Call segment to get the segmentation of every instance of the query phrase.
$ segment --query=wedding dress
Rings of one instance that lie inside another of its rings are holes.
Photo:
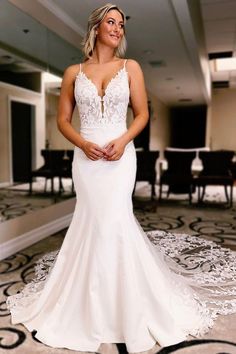
[[[101,343],[126,343],[127,350],[132,353],[148,350],[158,343],[162,346],[168,346],[185,340],[188,335],[200,337],[210,329],[219,314],[228,314],[236,312],[236,259],[232,251],[222,248],[210,241],[187,235],[166,233],[161,231],[144,232],[133,214],[132,195],[136,171],[136,156],[133,140],[127,144],[120,160],[110,162],[103,159],[91,161],[80,148],[75,147],[72,170],[77,200],[72,220],[60,250],[48,253],[39,260],[35,269],[35,278],[18,293],[8,296],[6,302],[11,314],[12,324],[21,323],[30,331],[37,330],[36,337],[42,342],[53,347],[95,352]],[[127,130],[126,118],[130,92],[125,60],[121,68],[108,84],[103,97],[99,96],[96,86],[85,74],[81,67],[75,79],[74,94],[80,117],[81,124],[80,133],[86,139],[102,146],[121,135]]]

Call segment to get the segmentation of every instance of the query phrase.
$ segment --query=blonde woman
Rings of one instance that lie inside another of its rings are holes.
[[[125,31],[125,13],[115,5],[107,4],[91,12],[88,23],[88,30],[83,43],[85,59],[82,63],[67,67],[63,77],[58,112],[58,128],[65,137],[74,144],[73,177],[77,198],[77,202],[73,218],[61,248],[47,274],[43,276],[43,270],[39,271],[41,277],[27,286],[20,294],[9,296],[7,303],[11,311],[13,323],[23,323],[28,329],[37,331],[36,338],[47,345],[57,348],[68,348],[73,350],[114,354],[118,352],[115,343],[125,343],[128,353],[154,352],[156,345],[167,346],[184,341],[188,335],[196,336],[204,333],[212,326],[215,313],[209,310],[205,301],[196,290],[187,277],[180,274],[180,268],[164,254],[161,248],[151,242],[134,216],[132,205],[132,192],[135,180],[136,168],[136,157],[133,139],[143,130],[148,120],[147,98],[143,74],[139,63],[132,59],[124,59],[126,46]],[[76,131],[71,124],[72,116],[75,105],[79,108],[80,132]],[[135,119],[127,129],[126,121],[127,107],[130,99]],[[171,240],[178,248],[178,237],[171,235]],[[46,255],[44,263],[48,260]]]

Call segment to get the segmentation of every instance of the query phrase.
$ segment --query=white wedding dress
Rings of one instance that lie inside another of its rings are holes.
[[[145,233],[133,214],[132,197],[136,171],[136,156],[133,140],[126,146],[123,156],[118,161],[108,161],[101,159],[95,161],[89,160],[80,148],[75,147],[72,169],[77,201],[73,217],[60,250],[48,253],[38,261],[35,278],[18,293],[8,297],[6,302],[11,314],[12,324],[21,323],[30,331],[37,330],[36,338],[47,345],[57,348],[62,347],[82,351],[97,351],[101,343],[125,343],[128,351],[133,353],[148,350],[157,343],[162,346],[172,345],[186,339],[188,335],[199,337],[211,328],[217,315],[236,312],[236,259],[233,252],[219,247],[213,242],[191,236],[157,231]],[[121,68],[107,86],[103,99],[99,96],[96,86],[85,74],[81,68],[75,79],[74,95],[79,111],[81,123],[80,133],[86,139],[103,146],[126,131],[126,118],[129,99],[129,89],[128,76],[124,60]]]

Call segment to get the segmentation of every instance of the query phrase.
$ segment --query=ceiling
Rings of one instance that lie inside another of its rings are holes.
[[[128,47],[126,57],[136,59],[141,65],[144,72],[146,85],[149,92],[155,95],[166,104],[170,106],[208,104],[211,98],[210,80],[231,80],[232,86],[236,78],[236,72],[218,73],[209,73],[208,53],[225,52],[232,51],[235,55],[236,35],[236,0],[145,0],[116,0],[116,4],[121,7],[130,18],[126,23]],[[74,46],[80,47],[81,40],[86,30],[88,16],[94,8],[105,4],[102,0],[36,0],[32,2],[25,0],[7,0],[39,21],[69,42]],[[3,61],[0,49],[0,69]],[[19,57],[16,65],[20,66]],[[10,24],[13,19],[8,19]]]
[[[206,41],[206,45],[208,53],[219,53],[232,52],[232,56],[235,57],[236,55],[236,0],[201,0],[202,12],[205,34]],[[212,81],[229,81],[229,87],[236,87],[236,71],[225,71],[223,72],[212,72]]]

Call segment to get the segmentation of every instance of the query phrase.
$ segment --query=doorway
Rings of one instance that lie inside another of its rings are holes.
[[[32,168],[35,151],[35,106],[27,103],[11,100],[11,140],[12,162],[12,179],[13,183],[25,182],[29,182],[30,174]]]

